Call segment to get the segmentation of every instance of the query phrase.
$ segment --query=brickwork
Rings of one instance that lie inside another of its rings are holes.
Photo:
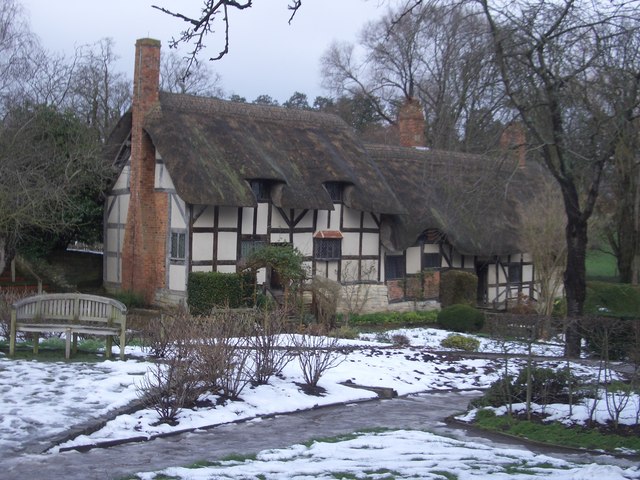
[[[158,101],[159,87],[160,41],[150,39],[141,39],[136,42],[136,62],[134,74],[134,92],[132,106],[132,132],[130,184],[131,194],[123,247],[122,262],[122,289],[144,295],[146,302],[154,303],[156,290],[164,288],[166,283],[166,247],[169,224],[169,200],[166,193],[156,192],[154,186],[156,162],[155,148],[151,140],[143,128],[145,114]]]
[[[507,125],[507,126],[502,133],[500,139],[500,146],[502,150],[509,153],[512,157],[516,159],[520,168],[524,168],[526,161],[526,137],[524,127],[521,122],[514,122]]]
[[[422,147],[426,146],[425,128],[425,122],[424,113],[422,107],[418,101],[414,99],[408,99],[400,109],[398,116],[398,122],[400,141],[400,145],[404,147]]]

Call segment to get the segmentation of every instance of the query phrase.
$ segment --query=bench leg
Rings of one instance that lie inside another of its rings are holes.
[[[39,332],[34,332],[32,337],[33,341],[33,351],[34,355],[37,355],[39,350],[39,339],[40,337]]]
[[[10,356],[14,356],[15,352],[16,336],[16,320],[15,311],[12,311],[11,317],[10,334]]]
[[[65,353],[65,357],[67,360],[70,359],[71,347],[71,341],[72,333],[70,329],[66,329]]]
[[[122,329],[120,336],[119,346],[120,348],[120,358],[121,360],[125,360],[125,351],[126,337],[126,333],[124,329]]]
[[[107,335],[106,337],[105,344],[105,358],[110,359],[112,355],[112,344],[113,340],[111,335]]]
[[[73,333],[73,339],[72,350],[72,354],[76,355],[78,350],[78,335],[77,333]]]

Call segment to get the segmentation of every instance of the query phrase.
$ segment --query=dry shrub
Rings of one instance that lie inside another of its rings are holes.
[[[286,322],[286,313],[282,310],[276,310],[272,311],[262,310],[257,312],[252,333],[248,340],[249,345],[252,349],[253,361],[253,367],[252,382],[257,385],[267,384],[272,376],[280,374],[283,369],[291,360],[291,350],[284,334]]]
[[[191,406],[196,402],[202,390],[200,379],[196,367],[196,358],[195,353],[197,344],[195,326],[193,319],[183,307],[178,307],[165,316],[166,324],[171,326],[165,330],[162,342],[164,348],[162,358],[155,361],[154,365],[138,386],[138,394],[146,407],[154,409],[159,414],[159,423],[177,424],[177,415],[183,408]]]
[[[0,289],[0,336],[8,339],[10,335],[11,309],[12,304],[24,298],[34,295],[34,293],[15,289]]]
[[[299,363],[308,393],[318,393],[322,390],[317,385],[322,375],[329,369],[338,366],[345,358],[338,348],[339,339],[327,336],[325,330],[321,327],[312,325],[304,332],[296,335],[292,337],[294,346],[297,352]]]
[[[197,351],[197,370],[202,381],[207,385],[207,389],[229,399],[238,399],[241,393],[252,378],[251,350],[246,339],[247,335],[251,332],[255,311],[251,309],[220,309],[214,311],[210,317],[203,317],[199,319],[200,329],[200,338]]]

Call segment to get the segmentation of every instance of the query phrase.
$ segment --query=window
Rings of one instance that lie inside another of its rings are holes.
[[[268,182],[263,180],[251,180],[250,182],[251,188],[258,202],[266,202],[270,201],[270,186]]]
[[[509,263],[508,266],[508,282],[512,284],[518,284],[522,282],[522,265],[519,263]]]
[[[172,230],[171,235],[170,258],[173,260],[184,260],[186,257],[186,233],[173,231]]]
[[[267,241],[262,238],[247,238],[241,239],[240,250],[240,259],[245,259],[252,255],[251,254],[267,245]]]
[[[334,203],[342,202],[343,198],[343,184],[339,182],[324,182],[324,187],[328,193]]]
[[[441,258],[440,253],[425,253],[423,260],[423,268],[441,268]]]
[[[314,238],[314,258],[318,260],[341,260],[341,238]]]
[[[401,279],[405,277],[405,257],[402,255],[395,255],[391,256],[385,256],[385,280],[392,280]]]

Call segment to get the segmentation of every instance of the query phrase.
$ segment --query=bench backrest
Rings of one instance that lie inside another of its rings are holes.
[[[112,324],[123,324],[126,320],[126,306],[119,301],[109,298],[94,295],[78,294],[66,294],[45,294],[25,298],[13,304],[11,309],[14,309],[17,321],[31,320],[46,321],[98,322]]]

